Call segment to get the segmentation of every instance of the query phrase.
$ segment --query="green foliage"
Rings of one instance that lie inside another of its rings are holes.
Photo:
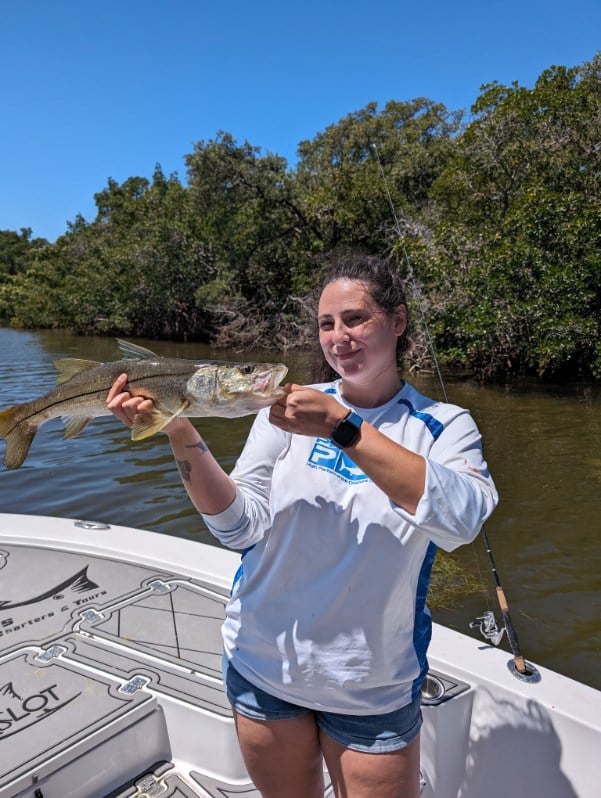
[[[63,297],[64,299],[63,282],[66,273],[61,263],[59,255],[60,248],[49,245],[28,258],[29,264],[24,270],[8,276],[4,284],[0,285],[0,317],[7,319],[15,326],[32,327],[49,327],[60,326],[64,318]]]
[[[393,225],[390,200],[399,213],[414,215],[428,205],[431,185],[447,163],[452,151],[452,136],[458,127],[458,117],[449,113],[442,105],[421,98],[405,103],[390,101],[379,114],[374,102],[329,127],[312,141],[300,142],[297,178],[306,205],[306,214],[314,232],[316,248],[324,252],[341,249],[381,253],[386,247]]]
[[[0,230],[0,284],[6,281],[9,276],[18,274],[27,270],[31,264],[33,256],[36,251],[47,245],[46,239],[31,239],[32,229],[23,227],[19,233],[7,230]]]
[[[432,195],[438,200],[442,221],[433,232],[432,245],[424,262],[425,290],[435,308],[433,323],[441,351],[451,363],[473,374],[489,377],[521,372],[557,377],[601,377],[599,354],[601,305],[601,191],[599,164],[601,121],[601,60],[598,56],[592,63],[573,69],[553,67],[542,74],[533,89],[488,85],[472,110],[476,117],[457,142],[455,156],[436,184]]]
[[[323,260],[332,253],[357,250],[396,258],[407,279],[414,318],[425,315],[439,357],[474,377],[495,378],[523,372],[553,377],[601,377],[601,55],[574,69],[555,65],[541,74],[533,89],[489,83],[471,108],[471,121],[426,98],[388,102],[381,111],[373,102],[300,143],[294,170],[280,157],[220,131],[214,140],[198,142],[186,157],[187,185],[157,168],[151,180],[134,176],[119,184],[112,179],[96,196],[97,216],[91,223],[78,216],[54,245],[31,239],[31,231],[0,231],[0,315],[21,326],[67,326],[79,331],[211,340],[225,346],[306,346],[313,333],[313,300]],[[427,355],[423,341],[415,357],[422,361]]]
[[[221,304],[237,307],[241,301],[249,301],[263,311],[272,312],[286,301],[300,268],[298,253],[306,250],[307,223],[293,177],[288,171],[285,159],[271,154],[261,155],[259,149],[246,142],[239,146],[228,133],[220,133],[216,140],[197,143],[192,154],[186,158],[191,206],[211,244],[214,257],[212,280],[221,292]]]
[[[151,182],[142,178],[130,178],[121,185],[110,179],[107,188],[95,196],[98,212],[96,220],[88,224],[80,217],[53,246],[46,249],[22,278],[9,287],[5,301],[14,324],[29,326],[67,326],[79,331],[145,335],[151,337],[193,337],[205,334],[207,317],[193,298],[197,289],[205,280],[211,261],[210,249],[198,234],[197,223],[190,211],[189,196],[175,176],[166,179],[158,166]]]

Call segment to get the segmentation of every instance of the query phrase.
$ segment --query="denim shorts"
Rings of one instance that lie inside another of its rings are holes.
[[[399,750],[409,745],[417,736],[422,725],[421,698],[419,694],[411,703],[390,713],[370,715],[353,715],[313,710],[290,703],[273,696],[247,681],[232,665],[228,663],[225,675],[225,683],[227,696],[234,710],[245,717],[263,721],[283,720],[313,714],[320,730],[338,743],[351,750],[370,753],[384,753]]]

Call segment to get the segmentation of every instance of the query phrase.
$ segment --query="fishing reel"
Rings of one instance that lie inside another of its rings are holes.
[[[504,627],[499,630],[493,610],[488,610],[469,623],[469,628],[473,629],[477,628],[484,639],[488,640],[495,646],[499,645],[505,631]]]

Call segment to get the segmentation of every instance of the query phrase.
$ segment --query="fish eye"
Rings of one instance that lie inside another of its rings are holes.
[[[249,374],[253,372],[254,368],[253,366],[249,364],[245,364],[240,367],[240,371],[244,374]]]

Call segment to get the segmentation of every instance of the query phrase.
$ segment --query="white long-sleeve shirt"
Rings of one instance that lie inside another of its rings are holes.
[[[358,714],[386,713],[405,705],[416,695],[427,670],[426,653],[431,633],[431,619],[425,602],[436,546],[449,551],[474,539],[499,499],[483,458],[480,434],[469,412],[456,406],[432,401],[407,384],[386,404],[370,409],[354,407],[341,398],[338,382],[314,387],[329,392],[388,437],[426,458],[425,490],[414,515],[396,505],[330,440],[286,433],[269,423],[267,409],[259,412],[242,453],[231,474],[237,486],[236,499],[221,515],[203,516],[210,530],[225,546],[245,550],[226,611],[223,633],[225,653],[236,669],[252,683],[274,695],[298,705],[335,712]]]

